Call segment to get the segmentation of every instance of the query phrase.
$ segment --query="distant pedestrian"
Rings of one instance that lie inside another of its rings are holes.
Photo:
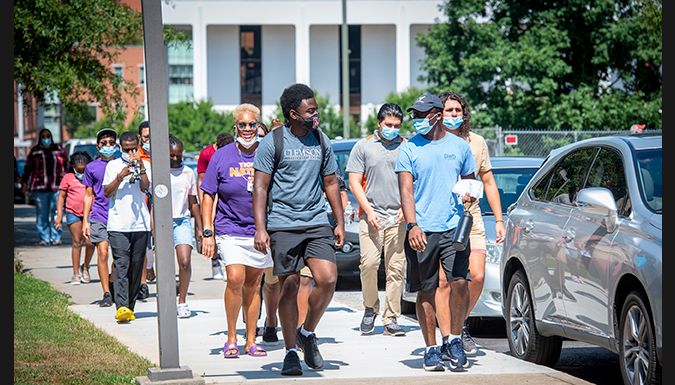
[[[22,193],[30,192],[35,203],[36,211],[36,225],[40,238],[39,245],[43,246],[50,245],[61,245],[62,228],[57,229],[52,225],[55,214],[60,182],[67,172],[68,160],[68,155],[61,145],[53,142],[52,132],[44,128],[38,134],[38,144],[32,148],[27,157],[22,176]]]
[[[236,141],[217,150],[211,159],[200,187],[204,192],[204,199],[201,206],[204,231],[203,229],[202,251],[205,257],[212,258],[217,251],[226,267],[227,282],[224,297],[225,309],[227,321],[227,342],[224,347],[224,358],[238,357],[240,353],[237,343],[236,323],[239,311],[243,307],[246,323],[246,340],[244,351],[251,356],[258,357],[267,355],[265,349],[255,344],[257,320],[260,308],[260,291],[262,275],[265,268],[272,266],[272,260],[269,252],[260,252],[254,248],[253,238],[256,229],[253,217],[252,194],[254,183],[253,163],[258,146],[258,121],[261,110],[250,104],[243,104],[236,107],[233,113],[235,120]],[[214,199],[218,195],[215,221],[212,216]]]
[[[219,149],[230,143],[234,142],[234,136],[228,132],[222,132],[216,137],[216,142],[202,149],[198,157],[197,170],[197,184],[199,204],[201,205],[203,201],[203,191],[200,187],[207,169],[209,163],[214,153]],[[223,279],[225,278],[223,274],[218,254],[217,252],[211,261],[212,267],[212,279]],[[214,210],[217,206],[217,202],[214,202]],[[211,217],[215,218],[215,211]]]
[[[312,89],[305,84],[294,84],[285,89],[280,98],[281,109],[289,125],[279,128],[284,149],[277,159],[274,135],[268,135],[262,140],[253,166],[255,170],[253,205],[255,220],[255,249],[265,254],[271,249],[274,262],[273,274],[279,277],[281,288],[279,304],[279,317],[286,350],[281,375],[302,375],[302,369],[296,347],[304,352],[305,363],[311,368],[320,369],[325,365],[318,348],[315,330],[333,296],[337,277],[335,249],[343,246],[345,236],[343,210],[336,176],[337,164],[329,138],[319,131],[319,111]],[[298,311],[298,288],[300,284],[300,270],[308,265],[316,282],[308,301],[309,307],[304,325],[297,329]],[[327,218],[322,190],[322,184],[337,220],[336,229],[332,230]],[[271,194],[271,209],[268,213],[268,186]]]
[[[170,133],[169,137],[170,155],[170,170],[174,243],[179,269],[179,296],[177,308],[177,315],[181,318],[186,318],[190,316],[191,312],[186,302],[187,293],[191,274],[191,254],[193,247],[194,234],[190,212],[194,218],[198,231],[198,238],[202,238],[202,223],[200,209],[197,199],[196,177],[192,169],[182,164],[183,142]]]
[[[401,299],[405,276],[405,255],[403,246],[405,238],[405,223],[402,215],[397,175],[394,171],[399,150],[404,140],[399,134],[404,111],[396,104],[387,102],[380,109],[377,116],[378,130],[372,135],[357,142],[353,147],[346,169],[349,174],[350,188],[362,211],[359,221],[360,273],[363,301],[365,311],[359,330],[366,335],[374,331],[374,321],[380,310],[380,303],[378,295],[378,271],[383,257],[386,276],[384,310],[382,317],[385,335],[404,336],[406,332],[398,325],[397,320],[401,315]],[[366,182],[365,191],[361,185]]]
[[[133,312],[145,270],[145,256],[151,229],[150,212],[146,203],[146,197],[145,193],[151,189],[150,163],[142,160],[138,151],[139,143],[138,136],[129,131],[121,134],[119,140],[123,157],[109,161],[106,167],[103,183],[104,193],[110,200],[107,228],[114,261],[114,302],[117,308],[116,317],[121,324],[135,319]]]
[[[154,267],[154,248],[152,234],[151,235],[146,249],[145,266],[145,271],[142,277],[141,286],[138,299],[145,299],[149,297],[149,288],[146,281],[155,279]],[[138,133],[139,145],[138,152],[142,160],[151,165],[150,150],[150,124],[147,119],[139,124]],[[146,204],[150,204],[146,196]]]
[[[70,158],[70,166],[71,172],[66,173],[59,186],[59,194],[57,200],[57,214],[54,220],[54,227],[58,229],[62,226],[64,208],[66,221],[72,240],[71,257],[73,265],[73,274],[71,278],[71,285],[77,285],[90,282],[89,266],[95,249],[94,245],[87,239],[85,240],[82,233],[83,221],[83,211],[85,191],[86,187],[82,184],[85,168],[91,161],[90,155],[85,151],[75,151]],[[80,262],[83,243],[86,243],[83,265],[80,265]]]
[[[104,195],[103,182],[107,163],[116,158],[115,153],[118,147],[117,142],[117,132],[111,128],[104,128],[96,134],[96,146],[101,156],[86,165],[83,179],[83,183],[86,187],[84,200],[83,217],[83,237],[96,246],[97,258],[97,271],[103,291],[103,297],[98,306],[105,307],[112,306],[113,302],[110,287],[110,273],[108,268],[109,246],[107,226],[110,199]]]

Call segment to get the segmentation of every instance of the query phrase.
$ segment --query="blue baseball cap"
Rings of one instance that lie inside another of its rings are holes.
[[[430,110],[435,107],[442,109],[444,108],[443,104],[440,99],[436,96],[431,94],[424,94],[417,98],[412,107],[408,108],[406,112],[410,112],[412,110],[416,110],[421,112],[425,112]]]

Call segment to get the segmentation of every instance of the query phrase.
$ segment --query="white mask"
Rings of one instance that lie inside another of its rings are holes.
[[[258,134],[257,134],[250,140],[252,141],[245,141],[243,137],[239,136],[236,137],[237,142],[245,148],[247,149],[249,148],[258,142]]]

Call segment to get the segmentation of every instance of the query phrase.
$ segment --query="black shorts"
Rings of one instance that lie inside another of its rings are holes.
[[[330,261],[336,264],[336,252],[334,234],[330,225],[324,225],[306,228],[280,229],[268,229],[270,240],[271,255],[274,263],[273,272],[273,276],[287,276],[296,273],[306,266],[306,258],[316,258]]]
[[[406,232],[404,247],[407,263],[407,274],[406,289],[411,292],[434,290],[438,287],[439,277],[439,261],[443,268],[449,282],[454,280],[465,279],[470,280],[469,264],[470,246],[469,244],[464,251],[457,251],[452,245],[452,241],[455,229],[444,232],[425,232],[427,243],[424,252],[417,252],[411,248],[408,238],[408,233]]]

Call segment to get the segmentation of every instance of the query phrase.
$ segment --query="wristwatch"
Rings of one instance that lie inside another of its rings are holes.
[[[411,222],[409,223],[408,223],[406,228],[407,230],[408,231],[409,231],[414,227],[419,225],[415,222]]]
[[[205,229],[202,234],[205,238],[213,236],[213,231],[209,229]]]

